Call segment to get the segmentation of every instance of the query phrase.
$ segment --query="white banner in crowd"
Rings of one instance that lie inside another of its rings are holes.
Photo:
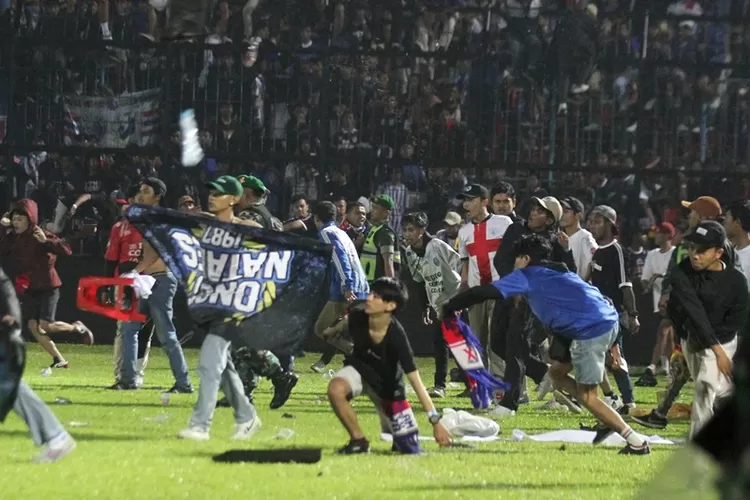
[[[141,146],[154,144],[159,137],[160,127],[160,111],[161,89],[152,89],[133,93],[126,93],[116,97],[93,97],[73,95],[65,95],[66,114],[64,138],[66,144],[73,144],[81,140],[81,135],[94,136],[97,146],[111,148],[124,148],[131,144]]]

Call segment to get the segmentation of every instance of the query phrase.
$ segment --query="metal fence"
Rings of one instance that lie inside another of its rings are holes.
[[[705,171],[730,180],[745,174],[750,156],[748,94],[750,69],[746,19],[715,18],[656,17],[636,3],[633,12],[599,12],[600,56],[586,92],[567,100],[567,113],[559,113],[541,55],[540,75],[506,72],[525,52],[524,39],[496,27],[508,16],[508,3],[499,1],[492,9],[454,9],[431,12],[390,9],[392,19],[364,42],[361,37],[319,39],[308,46],[306,25],[275,41],[267,26],[257,25],[256,34],[264,41],[227,42],[226,33],[187,43],[154,43],[138,34],[139,16],[125,11],[114,16],[111,42],[101,42],[90,11],[66,16],[57,11],[36,22],[26,11],[4,18],[0,53],[0,127],[6,162],[35,150],[66,156],[124,155],[176,163],[179,142],[178,117],[182,109],[195,108],[203,144],[217,171],[244,171],[263,161],[283,167],[279,174],[305,182],[345,175],[370,192],[386,175],[388,164],[417,165],[428,172],[418,183],[462,175],[488,184],[507,176],[523,183],[532,171],[557,192],[577,189],[596,174],[634,174],[651,185],[679,187],[686,176],[698,182]],[[454,29],[449,42],[422,43],[419,29],[428,19]],[[542,44],[549,43],[559,11],[541,12],[536,21]],[[430,197],[428,186],[417,186],[414,190]]]

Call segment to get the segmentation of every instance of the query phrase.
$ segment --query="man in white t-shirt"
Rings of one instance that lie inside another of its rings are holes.
[[[743,273],[750,287],[750,201],[745,200],[732,203],[727,209],[724,221],[724,227],[728,237],[734,246],[737,257],[735,263],[736,267]]]
[[[567,235],[568,243],[567,248],[572,252],[576,267],[576,272],[584,281],[588,281],[591,265],[592,258],[598,247],[596,241],[591,233],[587,230],[581,227],[581,221],[585,216],[585,209],[583,203],[575,197],[567,197],[560,200],[563,211],[559,224],[562,231]]]
[[[726,216],[724,220],[724,226],[728,237],[735,249],[736,255],[735,265],[744,275],[750,288],[750,200],[742,200],[732,203],[727,207]],[[740,332],[739,339],[746,339],[750,333],[750,318],[747,319],[744,330]]]
[[[502,243],[503,237],[507,229],[514,222],[508,216],[490,214],[488,210],[489,190],[480,184],[470,184],[457,197],[461,200],[470,222],[459,229],[459,254],[462,260],[461,281],[462,290],[472,287],[489,284],[500,278],[493,264],[493,260]],[[480,341],[485,354],[485,360],[491,360],[486,364],[493,374],[500,376],[504,373],[504,364],[499,357],[489,355],[490,322],[495,301],[490,300],[470,307],[468,312],[470,325],[476,336]]]
[[[659,302],[662,292],[662,281],[667,272],[674,248],[672,241],[675,236],[675,228],[670,222],[663,222],[656,228],[655,241],[657,248],[650,250],[646,257],[641,278],[643,288],[646,292],[651,291],[653,299],[653,312],[659,313]],[[660,360],[663,373],[669,374],[669,357],[673,344],[669,329],[662,328],[657,331],[657,340],[652,355],[651,363],[635,385],[642,387],[654,387],[658,384],[655,377],[657,364]]]

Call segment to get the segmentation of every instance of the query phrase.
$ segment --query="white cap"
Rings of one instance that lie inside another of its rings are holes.
[[[445,223],[450,226],[454,226],[462,224],[463,220],[457,212],[453,211],[448,211],[444,219]]]

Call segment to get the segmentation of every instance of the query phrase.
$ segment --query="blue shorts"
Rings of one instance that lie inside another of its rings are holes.
[[[605,361],[607,352],[617,340],[619,333],[619,325],[615,324],[614,328],[608,332],[598,337],[584,340],[573,340],[570,345],[570,349],[571,361],[574,369],[576,382],[585,385],[599,385],[603,380],[605,372]]]

